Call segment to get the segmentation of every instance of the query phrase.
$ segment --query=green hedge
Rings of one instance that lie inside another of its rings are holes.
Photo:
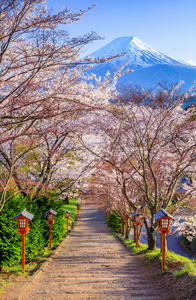
[[[110,212],[109,217],[107,221],[108,226],[112,228],[113,228],[117,233],[119,229],[122,230],[122,227],[121,218],[114,213],[112,212]]]
[[[42,248],[49,245],[49,226],[47,223],[47,217],[43,214],[51,208],[57,212],[57,215],[55,217],[55,222],[52,226],[52,244],[58,244],[62,239],[62,237],[65,232],[65,219],[63,219],[64,212],[61,208],[66,206],[56,197],[52,195],[47,196],[40,196],[34,201],[29,201],[21,196],[14,196],[7,201],[0,215],[0,267],[10,265],[13,263],[20,262],[21,260],[21,234],[17,234],[18,226],[18,221],[11,221],[15,215],[19,213],[25,208],[26,208],[28,212],[34,214],[34,218],[29,224],[30,230],[25,236],[25,256],[26,260],[30,260],[36,257]]]

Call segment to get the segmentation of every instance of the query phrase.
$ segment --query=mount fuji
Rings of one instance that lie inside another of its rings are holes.
[[[149,45],[132,36],[130,37],[126,37],[118,38],[96,51],[88,55],[88,56],[96,58],[107,57],[125,52],[129,53],[125,56],[120,57],[111,61],[95,65],[90,71],[103,79],[108,70],[113,75],[124,63],[129,61],[128,66],[124,69],[133,69],[134,72],[126,74],[118,79],[118,84],[126,85],[127,84],[139,85],[144,88],[155,87],[160,82],[165,82],[168,84],[178,84],[182,79],[185,83],[180,88],[184,90],[188,89],[196,79],[196,66],[189,64],[166,55],[156,50]]]

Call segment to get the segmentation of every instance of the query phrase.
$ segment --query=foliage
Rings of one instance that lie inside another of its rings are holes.
[[[155,91],[147,91],[141,88],[139,92],[128,86],[124,88],[116,104],[107,107],[107,112],[103,113],[103,118],[93,118],[97,125],[95,129],[94,122],[88,131],[87,136],[83,135],[81,138],[83,144],[89,152],[95,156],[100,163],[95,171],[95,179],[90,183],[96,187],[96,191],[95,196],[102,199],[110,208],[123,211],[126,207],[130,210],[141,214],[147,231],[149,249],[155,249],[156,241],[153,235],[156,232],[157,224],[153,216],[157,212],[162,208],[166,209],[171,208],[176,211],[179,207],[179,203],[185,203],[194,206],[196,190],[196,182],[194,175],[196,166],[195,161],[195,151],[196,147],[195,140],[196,136],[195,127],[195,122],[192,118],[193,112],[191,108],[184,110],[183,103],[193,95],[191,90],[184,94],[179,91],[179,86],[163,87]],[[96,135],[96,140],[99,141],[99,147],[87,138],[90,133]],[[150,220],[146,213],[148,208],[150,215]]]
[[[112,228],[116,231],[118,232],[119,229],[123,229],[122,228],[121,218],[114,213],[115,212],[110,212],[109,217],[107,221],[108,226]]]
[[[174,276],[177,277],[187,274],[190,276],[196,276],[196,260],[192,260],[177,254],[171,251],[167,251],[166,254],[166,263],[167,267],[169,270],[174,269]],[[135,253],[137,253],[143,257],[144,257],[147,264],[156,264],[157,266],[161,266],[162,256],[162,254],[159,248],[155,251],[156,250],[149,250],[147,249],[147,245],[145,244],[140,243],[138,248],[136,248],[136,244],[131,239],[125,240],[125,239],[121,237],[126,244],[130,246],[131,250]]]
[[[176,232],[178,233],[182,233],[185,237],[187,241],[191,242],[196,236],[196,217],[195,215],[191,216],[191,215],[188,217],[186,217],[184,222],[180,223],[179,220],[176,220],[173,225],[173,226],[177,227]],[[188,245],[189,243],[185,241],[185,239],[182,241],[184,242]]]
[[[24,199],[21,197],[20,199],[18,196],[14,196],[11,200],[10,198],[9,204],[8,206],[8,202],[4,207],[4,212],[0,217],[0,250],[1,248],[0,257],[0,266],[5,265],[19,261],[19,257],[21,256],[21,237],[20,235],[16,233],[18,226],[17,222],[13,222],[12,219],[16,214],[16,212],[20,212],[20,209],[25,208],[26,203]]]
[[[129,239],[125,239],[123,238],[124,243],[128,245],[129,245],[129,246],[134,253],[140,253],[142,251],[146,251],[148,247],[146,244],[141,244],[140,242],[138,247],[136,247],[136,244],[133,240]]]
[[[48,10],[44,0],[0,0],[0,26],[1,30],[0,39],[1,46],[0,51],[0,107],[1,111],[0,128],[0,191],[2,191],[0,199],[0,213],[7,199],[6,192],[16,189],[33,200],[38,196],[41,190],[58,187],[60,192],[69,191],[87,167],[89,163],[87,156],[82,162],[81,153],[78,149],[75,136],[83,127],[83,123],[87,122],[89,111],[99,105],[104,106],[116,93],[115,84],[123,68],[112,78],[108,75],[103,82],[93,76],[84,76],[84,72],[90,69],[93,63],[99,63],[113,59],[119,55],[112,56],[107,58],[90,58],[80,59],[80,51],[83,46],[95,40],[100,39],[94,31],[79,37],[70,37],[67,31],[58,28],[62,23],[65,27],[74,22],[82,19],[85,13],[92,9],[94,5],[78,12],[74,12],[66,7],[55,14]],[[95,85],[91,84],[91,80],[95,80]]]
[[[70,211],[69,220],[69,226],[71,226],[72,222],[73,224],[77,214],[76,205],[74,205],[78,202],[78,198],[69,198],[69,203],[67,204],[63,204],[63,209],[68,210]]]
[[[196,276],[196,260],[192,261],[190,261],[186,263],[184,263],[183,268],[182,266],[179,270],[175,270],[174,272],[174,276],[176,277],[179,277],[183,275],[188,274],[190,276]]]
[[[188,250],[191,250],[191,242],[187,239],[185,235],[184,236],[183,235],[181,239],[183,244]]]
[[[191,278],[195,276],[196,276],[196,259],[189,259],[180,255],[177,254],[171,251],[167,251],[166,254],[166,269],[173,270],[173,273],[174,277],[180,277],[186,274]],[[145,244],[140,243],[138,248],[136,245],[131,239],[124,239],[120,234],[119,236],[122,241],[129,246],[132,252],[136,253],[141,257],[145,259],[147,265],[153,264],[156,265],[161,271],[162,254],[159,248],[155,251],[156,250],[147,250],[148,246]]]
[[[36,257],[43,248],[49,244],[49,226],[46,221],[47,221],[44,213],[51,208],[57,212],[54,223],[52,226],[52,239],[53,245],[60,243],[65,232],[65,219],[63,219],[64,214],[63,207],[72,211],[72,222],[75,216],[74,212],[75,208],[74,202],[77,200],[70,200],[71,204],[67,206],[60,201],[54,192],[47,195],[39,196],[35,201],[29,201],[22,196],[16,195],[12,197],[6,203],[3,209],[3,212],[0,217],[0,266],[4,266],[19,262],[21,259],[21,235],[16,233],[18,226],[17,221],[12,221],[13,217],[18,213],[20,213],[25,207],[30,213],[34,214],[33,220],[29,223],[30,231],[25,236],[25,254],[26,260],[30,260]]]

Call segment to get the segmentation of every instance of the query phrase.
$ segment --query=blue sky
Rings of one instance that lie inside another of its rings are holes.
[[[82,21],[78,21],[71,25],[66,25],[62,27],[74,36],[78,36],[89,32],[92,30],[98,32],[96,33],[105,38],[105,40],[97,41],[85,47],[85,52],[82,56],[89,54],[105,45],[117,37],[134,36],[158,50],[166,54],[182,60],[194,63],[196,66],[196,0],[94,0],[47,0],[46,4],[48,8],[53,7],[54,13],[64,5],[76,12],[87,7],[97,4],[95,8],[85,14]]]

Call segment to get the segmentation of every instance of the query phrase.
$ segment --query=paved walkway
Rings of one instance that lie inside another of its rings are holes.
[[[117,237],[112,235],[110,230],[105,223],[105,215],[99,211],[97,207],[92,205],[88,208],[87,204],[84,209],[80,211],[80,221],[72,233],[65,239],[57,253],[40,274],[23,294],[21,299],[25,300],[66,299],[128,299],[175,299],[175,297],[168,297],[164,292],[160,286],[159,280],[152,270],[147,266],[137,257],[133,255],[121,242]]]

